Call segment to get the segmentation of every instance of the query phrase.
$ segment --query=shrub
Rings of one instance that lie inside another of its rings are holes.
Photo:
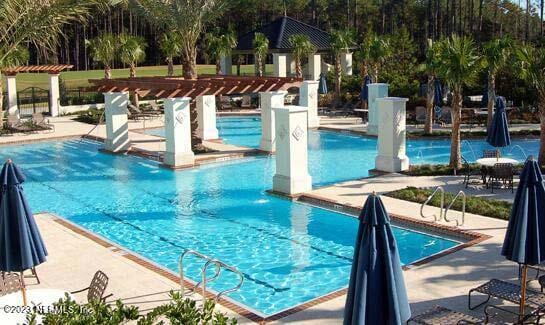
[[[93,108],[86,111],[84,111],[78,112],[77,116],[73,120],[84,123],[90,124],[94,124],[94,125],[98,124],[103,113],[103,111],[104,110],[100,109]]]

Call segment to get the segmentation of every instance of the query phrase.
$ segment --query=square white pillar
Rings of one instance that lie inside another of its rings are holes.
[[[409,168],[409,159],[406,154],[406,104],[408,99],[404,98],[386,97],[377,99],[378,107],[378,117],[380,127],[378,137],[378,154],[375,163],[375,169],[387,172],[400,172]]]
[[[111,93],[104,93],[105,100],[106,132],[105,150],[116,153],[126,151],[130,149],[129,133],[127,111],[127,107],[129,100],[129,95],[125,92],[115,92]]]
[[[264,92],[260,93],[261,111],[261,116],[262,134],[260,144],[260,149],[267,152],[275,152],[275,118],[274,111],[271,109],[274,107],[284,107],[285,94],[286,96],[287,92],[285,91],[277,91],[275,92]]]
[[[318,91],[319,81],[304,81],[300,88],[299,101],[299,105],[308,108],[308,128],[316,128],[320,126],[320,120],[318,116]]]
[[[225,56],[221,57],[220,62],[221,69],[221,73],[224,75],[231,75],[232,73],[232,58],[229,54],[229,56]]]
[[[164,100],[165,120],[165,131],[166,149],[163,163],[168,166],[175,168],[194,166],[195,161],[195,157],[192,151],[191,141],[190,98],[186,97],[181,97],[177,98],[169,98]]]
[[[352,75],[353,73],[352,53],[345,53],[341,54],[341,65],[342,71],[344,75]]]
[[[287,66],[287,54],[285,53],[274,53],[273,56],[273,70],[274,76],[279,77],[286,77],[287,75],[287,70],[286,72]]]
[[[368,85],[368,103],[369,105],[367,133],[369,135],[378,135],[379,124],[378,117],[378,112],[377,99],[381,98],[388,97],[388,84],[380,83],[374,83]]]
[[[57,73],[50,73],[49,75],[50,97],[50,112],[52,117],[55,117],[59,115],[60,98],[59,81],[59,74]]]
[[[207,95],[203,96],[199,96],[196,98],[197,102],[198,124],[197,133],[198,137],[203,140],[207,140],[218,139],[219,135],[218,130],[216,126],[216,103],[215,96],[211,95]]]
[[[308,73],[310,77],[310,80],[315,80],[313,81],[319,80],[321,71],[321,55],[319,54],[310,54],[308,58]]]
[[[287,57],[287,64],[288,74],[292,75],[296,74],[296,64],[294,56],[292,54],[288,54]]]
[[[12,115],[19,116],[19,114],[17,102],[17,95],[16,76],[14,75],[7,75],[6,78],[6,84],[8,100],[8,105],[7,109],[8,115]]]
[[[307,111],[306,107],[296,106],[288,106],[286,107],[274,107],[276,122],[275,126],[277,137],[276,166],[276,173],[273,178],[273,191],[291,195],[306,192],[312,190],[312,179],[308,172],[308,140]]]

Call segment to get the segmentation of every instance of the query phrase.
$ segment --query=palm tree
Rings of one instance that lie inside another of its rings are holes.
[[[462,90],[464,86],[470,85],[474,82],[479,71],[480,65],[479,59],[472,39],[467,37],[459,37],[455,35],[440,42],[439,57],[441,63],[437,68],[438,75],[453,93],[452,105],[451,109],[452,121],[451,149],[450,156],[450,166],[456,170],[461,168],[460,137],[461,113],[463,94]]]
[[[255,59],[256,75],[261,77],[264,73],[264,68],[266,56],[268,52],[269,44],[269,40],[264,34],[260,33],[255,33],[253,42],[253,46]]]
[[[91,55],[95,61],[102,63],[104,67],[104,79],[111,79],[112,73],[111,68],[116,57],[117,52],[118,48],[118,38],[113,35],[109,33],[105,33],[91,40],[86,40],[86,46],[91,50]]]
[[[512,49],[512,41],[507,38],[497,38],[486,43],[483,47],[483,52],[484,58],[483,63],[483,67],[488,69],[488,83],[487,81],[488,101],[487,105],[488,113],[487,126],[491,124],[493,116],[493,110],[496,99],[495,86],[497,73],[508,65],[510,61]]]
[[[368,61],[371,68],[371,73],[374,81],[379,83],[379,74],[380,70],[386,61],[390,56],[392,52],[389,41],[385,37],[374,36],[369,40],[368,45]]]
[[[129,66],[129,77],[136,77],[136,68],[137,64],[142,62],[145,58],[145,49],[148,45],[142,37],[140,37],[126,34],[122,34],[118,36],[119,42],[119,49],[118,47],[119,58],[121,62]]]
[[[341,65],[341,55],[347,52],[351,46],[353,42],[353,36],[351,32],[347,30],[334,30],[330,35],[330,46],[334,59],[335,85],[335,93],[337,98],[340,96],[342,76]]]
[[[196,59],[197,57],[197,42],[207,23],[211,22],[221,14],[225,5],[229,2],[226,0],[164,0],[160,1],[156,0],[130,0],[137,10],[141,12],[142,16],[163,30],[171,30],[179,34],[182,41],[182,49],[181,54],[183,73],[184,77],[188,79],[197,79]]]
[[[427,86],[426,109],[426,118],[424,130],[425,134],[432,134],[433,130],[433,123],[434,103],[435,89],[434,84],[436,79],[437,71],[440,61],[437,59],[440,57],[439,50],[439,44],[434,43],[432,39],[427,39],[427,45],[425,55],[425,59],[422,70],[424,71],[427,76]]]
[[[236,37],[233,32],[229,32],[229,33],[217,36],[212,33],[208,34],[206,38],[206,44],[208,55],[215,61],[216,69],[216,74],[221,74],[221,58],[231,55],[232,50],[237,46],[237,41]],[[224,72],[227,73],[227,71]]]
[[[89,12],[98,5],[103,4],[105,0],[23,0],[1,0],[0,5],[0,45],[0,69],[24,63],[27,59],[22,48],[28,42],[34,44],[37,48],[52,49],[58,45],[59,36],[63,35],[63,26],[73,22],[85,22],[89,16]],[[0,114],[2,111],[2,100],[0,100]],[[0,90],[2,85],[0,79]]]
[[[170,31],[163,34],[159,42],[159,46],[163,54],[166,58],[166,61],[168,66],[167,70],[167,74],[169,77],[174,75],[174,58],[179,56],[182,48],[182,42],[179,33],[174,32]]]
[[[540,135],[540,145],[538,162],[541,166],[545,166],[545,49],[541,48],[536,48],[529,45],[525,45],[516,50],[517,63],[522,78],[537,91],[538,99],[538,104],[540,115],[540,126],[541,130]]]
[[[303,34],[295,34],[289,37],[289,41],[291,48],[292,46],[292,51],[295,62],[296,68],[296,78],[303,78],[302,63],[302,58],[316,52],[316,48],[311,42],[308,36]]]

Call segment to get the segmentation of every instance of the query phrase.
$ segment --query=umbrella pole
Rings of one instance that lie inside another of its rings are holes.
[[[521,284],[521,294],[519,310],[519,321],[523,320],[524,314],[526,296],[527,276],[527,266],[525,263],[522,267]]]
[[[26,306],[28,305],[26,291],[26,287],[25,285],[23,272],[20,272],[22,288],[21,289],[23,301],[23,305]]]

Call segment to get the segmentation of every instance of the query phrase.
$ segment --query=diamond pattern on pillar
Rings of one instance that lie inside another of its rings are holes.
[[[303,137],[304,133],[303,129],[302,129],[298,124],[292,133],[293,138],[294,137],[296,141],[298,141]]]

